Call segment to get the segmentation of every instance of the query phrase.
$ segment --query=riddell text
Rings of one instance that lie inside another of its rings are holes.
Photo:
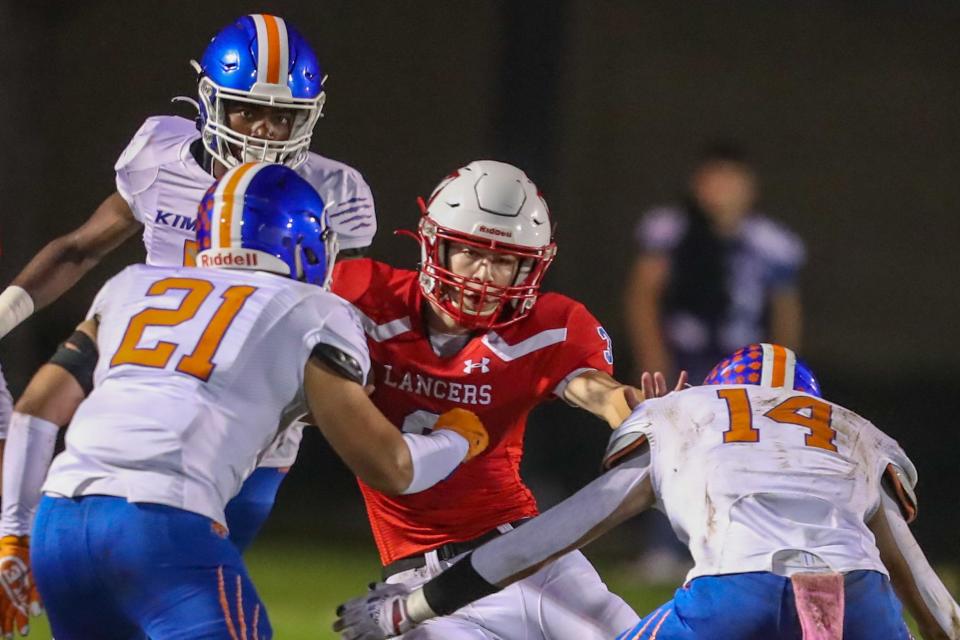
[[[231,254],[233,253],[211,255],[202,253],[198,256],[200,266],[205,267],[232,266],[236,266],[240,267],[247,266],[257,266],[258,263],[256,254],[251,252],[243,254]]]

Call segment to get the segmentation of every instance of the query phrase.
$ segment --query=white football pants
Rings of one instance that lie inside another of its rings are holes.
[[[511,585],[499,592],[468,605],[447,616],[433,619],[403,635],[403,640],[609,640],[639,622],[639,616],[618,596],[610,592],[588,560],[578,550],[565,555],[536,573]],[[386,581],[417,587],[453,563],[437,561],[434,553],[427,555],[427,566],[397,574]]]

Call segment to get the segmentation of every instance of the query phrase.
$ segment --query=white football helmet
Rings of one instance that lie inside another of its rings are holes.
[[[513,323],[529,314],[537,299],[542,279],[556,252],[548,206],[535,185],[522,170],[505,163],[488,160],[475,161],[446,177],[434,190],[426,204],[420,201],[423,212],[417,235],[421,248],[420,286],[426,298],[440,307],[463,326],[478,329],[498,328]],[[519,258],[519,266],[512,285],[502,287],[477,279],[457,275],[449,269],[447,245],[451,241]],[[463,303],[466,291],[477,301],[472,306],[476,311],[466,309]]]

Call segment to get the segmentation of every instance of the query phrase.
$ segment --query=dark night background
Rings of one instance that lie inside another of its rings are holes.
[[[7,284],[45,242],[79,225],[114,188],[112,164],[145,117],[155,114],[191,114],[168,100],[175,95],[195,96],[194,74],[186,62],[199,56],[210,36],[240,13],[263,11],[283,15],[309,39],[329,74],[327,107],[314,136],[314,150],[360,168],[375,193],[381,229],[371,253],[401,266],[415,265],[415,245],[390,233],[417,221],[415,200],[451,170],[475,158],[497,158],[522,166],[545,193],[558,223],[559,254],[547,284],[582,301],[605,323],[616,341],[619,377],[633,376],[621,312],[621,289],[633,256],[632,226],[645,207],[674,199],[704,138],[738,138],[753,153],[762,183],[764,209],[804,237],[810,258],[802,279],[806,310],[803,354],[820,375],[828,398],[852,407],[900,440],[919,468],[921,507],[915,533],[936,560],[957,561],[960,337],[957,329],[960,217],[960,6],[954,2],[587,2],[386,1],[238,2],[136,1],[0,2],[0,7],[0,168],[0,284]],[[353,481],[322,441],[311,436],[282,495],[271,532],[306,537],[368,535]],[[531,420],[525,470],[544,503],[552,503],[592,478],[605,441],[604,426],[591,417],[553,402]],[[121,266],[144,258],[138,238],[121,248],[63,298],[0,341],[0,359],[15,395],[84,313],[98,287]]]

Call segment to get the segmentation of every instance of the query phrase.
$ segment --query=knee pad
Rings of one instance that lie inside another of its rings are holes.
[[[59,345],[58,349],[50,359],[48,363],[60,366],[72,375],[80,385],[85,394],[89,394],[93,387],[93,375],[98,359],[98,349],[96,343],[85,333],[81,331],[75,331],[69,338]]]

